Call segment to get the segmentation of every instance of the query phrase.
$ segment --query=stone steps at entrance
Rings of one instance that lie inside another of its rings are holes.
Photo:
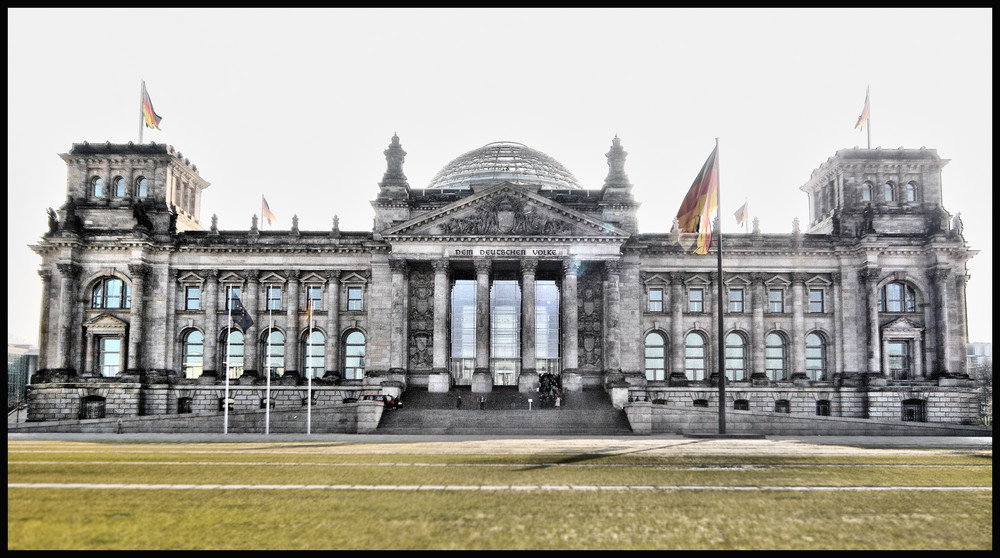
[[[587,390],[569,393],[560,408],[539,407],[537,393],[520,393],[514,388],[496,388],[489,394],[474,394],[467,388],[457,388],[447,393],[430,393],[423,390],[406,391],[401,397],[403,408],[384,413],[377,432],[381,434],[466,434],[501,435],[508,434],[531,435],[632,435],[625,413],[613,407],[607,394],[601,390]],[[479,395],[485,395],[486,400],[480,409]],[[533,400],[529,409],[528,398]],[[457,403],[461,395],[461,406]]]

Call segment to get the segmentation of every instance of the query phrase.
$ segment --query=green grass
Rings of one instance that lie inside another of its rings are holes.
[[[236,484],[355,485],[521,485],[888,486],[977,486],[983,491],[715,491],[693,490],[506,491],[272,490],[181,490],[8,488],[8,550],[37,549],[841,549],[992,549],[992,454],[792,455],[508,454],[407,453],[402,446],[387,452],[358,446],[291,444],[39,444],[8,442],[8,483]]]

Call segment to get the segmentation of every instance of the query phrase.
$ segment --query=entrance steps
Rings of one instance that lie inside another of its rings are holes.
[[[609,396],[602,390],[588,390],[568,393],[560,407],[539,407],[538,393],[520,393],[514,388],[500,387],[487,394],[474,394],[467,388],[453,388],[449,393],[430,393],[424,390],[411,390],[402,394],[403,408],[384,413],[376,433],[383,434],[542,435],[593,435],[602,436],[631,435],[632,431],[624,412],[613,407]],[[481,405],[478,398],[485,395],[486,401]]]

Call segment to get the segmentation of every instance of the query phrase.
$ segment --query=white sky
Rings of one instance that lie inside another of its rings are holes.
[[[807,195],[798,189],[838,149],[867,145],[867,134],[854,128],[870,85],[872,146],[936,149],[949,163],[943,171],[945,209],[962,215],[969,247],[980,252],[969,264],[969,341],[992,342],[992,9],[658,9],[237,9],[8,9],[8,342],[37,344],[40,301],[39,257],[29,249],[47,231],[46,207],[58,208],[65,200],[66,166],[58,156],[77,142],[138,142],[140,80],[145,80],[163,131],[144,129],[143,141],[170,144],[194,163],[211,186],[203,193],[201,223],[207,228],[216,213],[220,229],[248,229],[264,194],[278,219],[274,228],[288,229],[296,213],[302,230],[329,230],[335,213],[343,230],[372,230],[373,200],[386,165],[383,152],[396,132],[407,154],[403,169],[412,188],[421,188],[453,158],[493,141],[518,141],[556,158],[587,188],[600,188],[608,171],[606,156],[616,133],[628,155],[625,168],[638,201],[640,232],[666,232],[683,196],[719,137],[723,230],[737,231],[732,213],[746,200],[763,233],[790,233],[793,217],[808,227]]]

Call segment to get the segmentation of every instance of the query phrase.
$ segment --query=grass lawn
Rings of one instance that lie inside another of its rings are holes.
[[[842,456],[583,454],[476,454],[343,451],[335,446],[235,444],[89,444],[8,442],[8,550],[35,549],[974,549],[992,549],[992,454],[956,455],[929,454]],[[12,488],[11,483],[70,483],[123,485],[251,485],[247,488],[204,489],[113,487]],[[792,487],[979,487],[983,490],[786,490]],[[448,490],[370,489],[389,486],[449,486]],[[252,486],[315,485],[314,489],[259,489]],[[542,489],[537,487],[589,486],[590,490]],[[741,487],[745,490],[693,489],[689,487]],[[656,489],[614,489],[621,486],[652,486]]]

